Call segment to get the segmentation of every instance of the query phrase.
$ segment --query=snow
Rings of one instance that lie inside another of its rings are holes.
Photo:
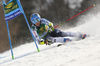
[[[83,0],[68,0],[69,6],[69,8],[73,9],[78,8],[82,7],[81,6],[81,4]]]
[[[26,44],[20,46],[13,49],[15,59],[13,61],[11,58],[10,50],[9,50],[5,52],[0,54],[0,66],[100,66],[100,37],[100,28],[99,30],[100,26],[99,27],[100,23],[99,17],[100,19],[100,13],[97,14],[97,15],[86,18],[84,18],[88,20],[78,20],[80,21],[78,22],[83,22],[85,21],[85,23],[70,29],[67,31],[78,31],[84,33],[86,33],[90,35],[91,36],[83,40],[77,41],[73,41],[65,44],[65,45],[59,47],[55,46],[58,44],[55,44],[50,46],[42,45],[38,45],[40,50],[40,52],[38,52],[34,43],[35,42],[30,43],[26,43]]]

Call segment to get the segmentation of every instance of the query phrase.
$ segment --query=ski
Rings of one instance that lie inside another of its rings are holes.
[[[58,44],[57,47],[59,47],[65,44]]]

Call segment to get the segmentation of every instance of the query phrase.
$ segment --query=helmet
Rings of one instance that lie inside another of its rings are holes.
[[[39,14],[37,13],[35,13],[31,15],[30,18],[30,19],[33,24],[37,24],[35,23],[40,22],[41,18]]]

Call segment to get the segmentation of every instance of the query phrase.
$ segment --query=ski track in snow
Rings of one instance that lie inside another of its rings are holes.
[[[13,60],[11,59],[11,55],[10,50],[0,54],[0,66],[100,66],[100,37],[100,28],[99,30],[100,26],[99,26],[100,24],[100,13],[97,14],[99,15],[92,16],[92,18],[89,17],[85,19],[89,19],[82,22],[86,22],[85,23],[74,28],[69,29],[68,31],[73,31],[85,33],[90,35],[91,36],[83,40],[77,41],[73,41],[65,44],[65,45],[59,47],[55,47],[57,46],[56,44],[54,45],[49,46],[43,45],[38,45],[40,50],[40,52],[38,52],[34,43],[35,42],[30,43],[26,43],[26,44],[20,46],[13,49],[15,59]],[[82,21],[80,20],[79,20],[80,22]]]

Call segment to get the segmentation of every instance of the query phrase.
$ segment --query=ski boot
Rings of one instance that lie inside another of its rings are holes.
[[[45,43],[46,45],[50,45],[54,43],[50,40],[46,40]]]
[[[83,34],[82,39],[85,39],[88,35],[87,34]]]
[[[64,42],[67,42],[72,41],[72,40],[68,38],[64,38]]]

